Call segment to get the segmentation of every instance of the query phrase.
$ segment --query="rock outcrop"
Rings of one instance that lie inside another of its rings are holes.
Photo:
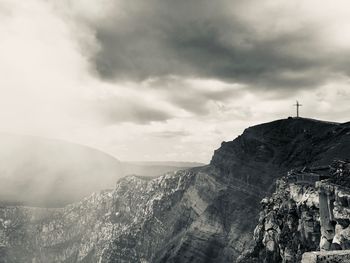
[[[248,128],[243,134],[231,142],[223,143],[220,149],[216,150],[209,166],[174,172],[151,180],[135,176],[127,177],[119,181],[115,189],[96,194],[61,209],[40,209],[21,207],[4,207],[0,209],[0,258],[5,262],[152,262],[235,262],[244,251],[250,251],[253,259],[257,255],[278,261],[282,258],[294,257],[294,250],[299,253],[316,247],[301,247],[296,243],[302,240],[312,240],[316,244],[321,237],[313,234],[320,225],[314,217],[317,217],[318,204],[316,199],[311,202],[309,196],[316,196],[315,190],[310,184],[292,187],[280,180],[275,185],[275,180],[285,175],[291,168],[328,165],[333,159],[345,159],[350,151],[350,124],[337,124],[299,118],[295,119],[290,118]],[[277,193],[263,202],[264,212],[259,216],[261,199],[271,194],[277,186]],[[290,237],[294,230],[301,228],[304,234]],[[288,243],[292,239],[292,245],[285,244],[280,250],[277,240]],[[266,246],[270,249],[264,254],[260,251]],[[286,218],[281,218],[281,209],[286,212]],[[253,232],[257,223],[261,228]],[[281,228],[280,222],[289,222]]]
[[[304,262],[320,262],[324,259],[334,260],[338,258],[350,258],[350,252],[343,252],[339,255],[335,252],[322,254],[322,251],[350,250],[350,209],[348,200],[350,200],[350,186],[349,182],[350,170],[350,162],[334,161],[329,167],[307,168],[297,171],[293,170],[285,177],[277,180],[277,188],[274,194],[269,198],[264,198],[261,202],[262,208],[258,224],[254,232],[255,247],[245,255],[241,257],[241,262],[301,262],[303,253],[313,251],[321,251],[320,253],[309,253],[304,256]]]
[[[300,262],[302,254],[306,251],[312,251],[317,250],[320,240],[319,201],[319,195],[314,185],[310,184],[295,182],[290,182],[290,176],[277,180],[277,188],[275,193],[270,197],[264,198],[261,202],[262,209],[260,213],[259,222],[254,231],[254,239],[256,243],[255,247],[240,261],[245,262],[250,262],[255,260],[257,262],[268,262],[272,263],[279,262]]]

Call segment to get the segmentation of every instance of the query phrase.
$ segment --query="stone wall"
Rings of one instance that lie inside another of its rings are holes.
[[[302,259],[302,263],[350,263],[350,250],[343,250],[341,251],[337,251],[317,252],[310,252],[304,253]]]

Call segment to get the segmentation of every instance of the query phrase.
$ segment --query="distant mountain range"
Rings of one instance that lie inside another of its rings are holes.
[[[5,204],[24,204],[28,205],[53,207],[62,206],[79,200],[86,196],[104,189],[114,188],[117,180],[126,175],[130,174],[155,177],[169,171],[173,171],[195,166],[202,165],[196,163],[160,162],[124,163],[112,156],[98,150],[89,147],[58,140],[42,138],[30,136],[5,134],[3,132],[0,136],[0,203]]]
[[[156,177],[162,175],[167,172],[181,170],[188,168],[204,166],[206,164],[195,162],[179,162],[159,161],[157,162],[123,162],[122,165],[123,169],[123,173],[127,175],[140,175],[148,177]]]
[[[158,166],[177,167],[183,167],[181,168],[189,167],[187,168],[203,166],[205,165],[204,163],[194,162],[186,162],[168,161],[149,161],[147,162],[125,162],[123,163],[128,163],[136,165],[145,166]]]

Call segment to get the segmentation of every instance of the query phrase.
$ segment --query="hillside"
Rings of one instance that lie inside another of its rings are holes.
[[[1,210],[0,245],[3,258],[11,259],[15,258],[17,262],[26,262],[34,259],[38,262],[184,262],[235,262],[244,251],[254,246],[253,231],[258,222],[261,199],[273,192],[275,179],[283,176],[292,168],[310,167],[327,165],[335,159],[346,159],[350,153],[350,123],[339,124],[299,118],[295,119],[289,118],[251,127],[245,130],[242,135],[230,142],[224,142],[214,154],[210,165],[171,173],[150,180],[135,176],[130,176],[120,180],[114,190],[105,191],[58,210],[42,210],[20,207],[5,207]]]
[[[263,189],[269,189],[274,180],[284,175],[289,169],[306,166],[319,166],[327,164],[334,159],[339,159],[348,157],[350,153],[350,123],[341,124],[301,118],[289,118],[251,127],[245,130],[243,134],[232,141],[228,142],[223,142],[220,148],[216,150],[210,164],[220,170],[221,174],[228,178],[238,179],[253,185],[256,185]]]

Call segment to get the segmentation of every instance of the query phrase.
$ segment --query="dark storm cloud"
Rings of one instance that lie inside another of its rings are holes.
[[[146,124],[155,121],[162,122],[167,120],[173,117],[168,113],[151,106],[141,103],[137,101],[134,101],[111,97],[93,102],[93,106],[97,111],[99,115],[103,117],[104,122],[108,124],[114,124],[126,122],[129,122],[141,124]]]
[[[238,82],[261,88],[310,88],[322,83],[329,78],[333,70],[338,71],[343,69],[334,69],[333,65],[339,64],[340,59],[344,60],[344,54],[331,54],[324,53],[320,50],[315,36],[316,30],[308,24],[299,30],[271,32],[262,35],[259,31],[259,24],[253,25],[245,22],[237,15],[240,11],[240,1],[233,1],[221,0],[217,1],[181,0],[177,1],[163,0],[150,0],[145,3],[130,1],[121,1],[115,16],[109,16],[97,26],[96,36],[102,48],[95,58],[95,65],[100,76],[106,79],[123,79],[142,80],[152,77],[161,77],[169,75],[175,75],[187,77],[212,78],[230,82]],[[235,12],[226,11],[237,8]]]
[[[158,78],[157,80],[149,82],[149,87],[154,90],[161,95],[163,95],[162,99],[163,98],[170,103],[189,112],[193,113],[197,115],[207,115],[210,111],[210,103],[225,102],[230,99],[234,96],[238,96],[242,93],[242,89],[236,88],[231,88],[227,87],[220,90],[218,86],[216,90],[209,90],[203,87],[201,83],[191,82],[177,78],[164,78]]]

